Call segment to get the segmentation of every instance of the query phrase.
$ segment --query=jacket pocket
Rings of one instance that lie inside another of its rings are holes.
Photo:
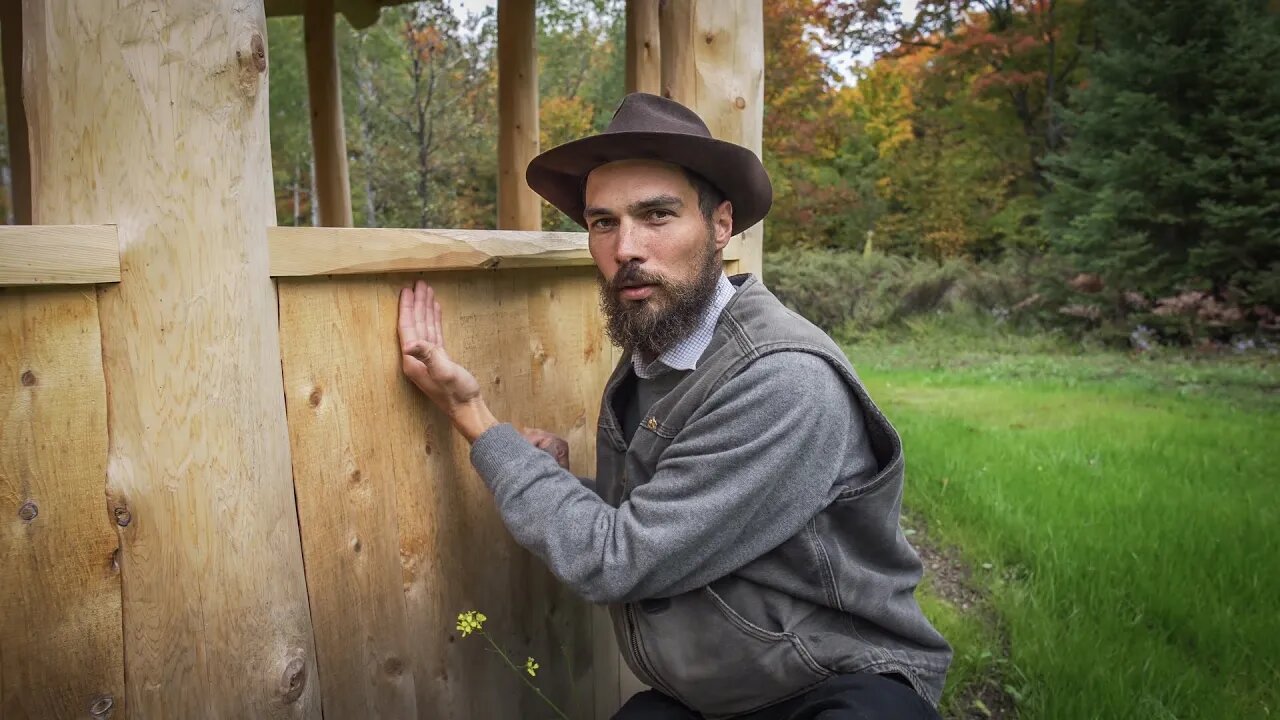
[[[726,717],[752,711],[795,695],[830,677],[833,673],[817,663],[799,638],[793,633],[771,631],[752,623],[731,607],[709,586],[671,598],[671,604],[655,614],[636,609],[635,616],[642,662],[683,702],[710,718]]]

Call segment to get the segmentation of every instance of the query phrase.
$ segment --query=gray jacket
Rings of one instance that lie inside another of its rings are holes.
[[[590,600],[608,604],[623,657],[638,677],[714,719],[745,713],[790,697],[839,672],[898,672],[934,704],[941,692],[952,651],[921,613],[912,593],[921,575],[921,563],[898,527],[903,477],[902,447],[896,432],[867,395],[843,353],[824,333],[787,309],[752,276],[732,278],[741,287],[720,316],[712,341],[694,370],[649,410],[629,445],[623,440],[614,399],[632,372],[625,356],[606,386],[599,421],[594,493],[505,425],[487,431],[472,447],[472,461],[494,493],[500,512],[516,540],[540,556],[560,579]]]

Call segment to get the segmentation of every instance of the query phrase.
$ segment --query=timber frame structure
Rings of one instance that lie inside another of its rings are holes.
[[[2,4],[0,25],[17,224],[0,231],[0,718],[524,718],[550,714],[480,639],[458,637],[453,620],[464,609],[486,612],[492,637],[520,657],[538,658],[542,690],[574,718],[608,717],[638,685],[620,662],[606,613],[573,597],[533,557],[512,542],[469,463],[466,443],[400,375],[394,328],[398,288],[426,275],[443,298],[452,351],[477,374],[498,417],[566,434],[575,473],[592,475],[599,394],[618,356],[604,335],[585,234],[541,232],[538,198],[523,181],[525,164],[539,151],[535,0],[498,0],[499,158],[498,230],[353,228],[334,31],[335,12],[366,26],[390,0],[26,0]],[[763,80],[762,0],[626,0],[627,89],[660,92],[697,110],[717,137],[761,151]],[[303,14],[321,228],[276,228],[269,142],[267,14]],[[732,241],[724,257],[733,270],[761,272],[760,226]]]

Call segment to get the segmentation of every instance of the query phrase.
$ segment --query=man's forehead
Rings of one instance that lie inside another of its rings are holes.
[[[629,159],[606,163],[593,169],[587,176],[585,189],[588,193],[605,185],[615,189],[651,187],[660,187],[667,190],[694,190],[686,172],[681,166],[664,161],[644,159]]]

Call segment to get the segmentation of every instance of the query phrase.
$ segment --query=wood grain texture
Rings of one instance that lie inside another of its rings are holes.
[[[661,66],[658,0],[626,0],[626,57],[625,76],[626,92],[661,93]]]
[[[116,227],[111,225],[55,225],[19,226],[0,226],[0,286],[58,284],[86,284],[118,282],[120,277],[119,241]]]
[[[282,280],[280,286],[286,384],[303,539],[327,715],[340,706],[342,717],[408,717],[410,706],[419,718],[546,717],[550,714],[478,636],[462,638],[454,631],[457,613],[476,608],[490,617],[486,629],[521,663],[529,655],[541,662],[538,684],[576,719],[595,716],[592,610],[555,580],[539,561],[514,543],[497,514],[491,496],[470,465],[468,444],[401,374],[395,325],[398,292],[414,275]],[[431,273],[427,276],[441,299],[449,349],[481,380],[488,403],[501,420],[555,431],[570,440],[572,470],[588,477],[594,473],[594,432],[600,394],[611,367],[611,347],[604,338],[593,269]]]
[[[529,163],[539,153],[539,98],[536,35],[535,0],[498,0],[497,18],[498,32],[498,161],[499,169],[498,202],[498,228],[508,230],[539,230],[541,226],[541,199],[525,182],[525,171]]]
[[[471,230],[440,230],[351,228],[271,227],[268,231],[272,276],[287,277],[451,270],[484,270],[520,268],[593,266],[584,233]],[[737,245],[725,249],[725,259],[736,259]]]
[[[660,14],[663,94],[684,104],[699,114],[715,137],[745,146],[760,156],[762,152],[764,69],[763,18],[762,0],[667,0],[662,2]],[[741,271],[762,275],[763,227],[761,223],[734,238],[730,243],[733,259],[740,260]]]
[[[129,3],[29,0],[24,5],[24,86],[31,134],[35,223],[118,224],[122,282],[98,287],[108,419],[107,499],[120,539],[127,712],[132,718],[288,718],[321,716],[285,420],[275,292],[269,276],[265,227],[275,224],[267,113],[265,20],[260,0],[147,0]]]
[[[334,0],[308,0],[304,10],[304,38],[312,144],[315,165],[320,224],[326,226],[350,227],[353,221],[339,66],[335,36]]]
[[[103,495],[107,458],[107,416],[96,298],[93,289],[41,288],[19,289],[0,289],[0,566],[5,574],[0,586],[0,716],[9,720],[63,717],[92,718],[121,717],[125,690],[119,570],[114,558],[119,541]]]

